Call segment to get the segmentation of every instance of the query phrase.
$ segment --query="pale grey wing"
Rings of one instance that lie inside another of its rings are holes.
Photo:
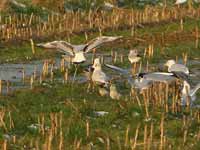
[[[185,72],[172,71],[173,74],[176,78],[187,81],[189,84],[190,82],[188,74],[184,73]]]
[[[109,36],[102,36],[98,37],[94,39],[87,43],[87,45],[84,49],[84,53],[85,51],[86,53],[95,48],[96,48],[101,45],[105,43],[114,41],[120,38],[122,38],[122,36],[115,36],[117,37]]]
[[[153,73],[149,73],[145,75],[144,76],[145,79],[157,82],[169,83],[175,81],[176,79],[176,77],[169,75],[165,74]]]
[[[183,72],[187,74],[189,74],[189,70],[185,65],[179,64],[175,64],[173,65],[169,68],[169,72]]]
[[[101,71],[99,75],[99,79],[103,81],[108,82],[109,78],[108,75],[107,77],[105,73]]]
[[[72,45],[74,49],[75,54],[76,53],[80,51],[83,51],[87,45],[85,44],[81,44],[83,45]]]
[[[200,88],[200,83],[199,83],[190,91],[190,95],[191,97],[195,95],[196,93]]]
[[[118,72],[119,73],[123,73],[121,74],[128,75],[129,73],[129,71],[116,66],[111,65],[107,64],[104,65],[109,68]]]
[[[70,43],[63,41],[52,41],[54,42],[43,43],[37,44],[37,46],[50,49],[56,49],[61,52],[67,54],[71,56],[74,56],[74,53],[73,49],[74,49],[73,45],[70,44]]]
[[[150,80],[144,80],[140,81],[137,79],[135,79],[133,83],[132,81],[132,85],[134,88],[143,89],[149,88],[152,84],[153,82]]]

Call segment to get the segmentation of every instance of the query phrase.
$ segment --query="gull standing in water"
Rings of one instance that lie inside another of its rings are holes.
[[[187,103],[187,100],[190,100],[191,105],[193,105],[193,103],[196,99],[196,93],[200,88],[200,83],[198,83],[192,90],[190,84],[186,81],[184,79],[183,83],[183,87],[181,91],[181,102],[184,107]]]
[[[187,74],[185,75],[189,75],[189,70],[185,65],[181,64],[178,64],[174,61],[176,60],[168,60],[164,65],[168,67],[168,72],[181,72]]]
[[[122,36],[115,36],[117,37],[111,36],[101,36],[92,40],[85,44],[79,45],[74,45],[65,41],[56,41],[45,43],[36,44],[38,45],[37,46],[50,49],[56,49],[61,52],[65,54],[65,55],[62,56],[66,59],[70,57],[73,59],[71,60],[73,64],[78,64],[83,63],[87,60],[86,59],[84,54],[89,52],[94,49],[105,43],[114,41],[118,39],[122,38]],[[77,70],[77,66],[75,66],[76,68],[74,75],[73,81],[74,81],[76,74]]]
[[[141,58],[138,53],[138,50],[136,49],[132,49],[134,50],[130,50],[128,57],[128,58],[132,65],[132,71],[133,75],[136,69],[137,61],[138,63],[141,59]]]

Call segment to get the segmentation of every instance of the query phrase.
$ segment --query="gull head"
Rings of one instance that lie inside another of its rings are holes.
[[[92,68],[96,69],[100,67],[101,68],[100,58],[95,58]]]
[[[175,60],[171,59],[172,60],[168,60],[164,65],[165,66],[170,67],[175,64],[176,64]]]
[[[138,55],[138,50],[136,49],[132,49],[131,51],[130,49],[129,55],[136,56]]]
[[[141,58],[138,54],[138,50],[137,49],[134,49],[130,50],[128,57],[128,58],[131,63],[135,63],[139,61],[140,61]]]

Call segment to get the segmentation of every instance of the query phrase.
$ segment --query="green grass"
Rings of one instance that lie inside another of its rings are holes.
[[[98,136],[105,140],[108,136],[111,140],[111,148],[117,148],[117,141],[116,137],[119,136],[123,145],[125,138],[125,134],[128,124],[130,127],[130,133],[129,131],[130,138],[134,138],[135,131],[139,123],[140,125],[140,133],[137,141],[143,141],[143,129],[146,124],[149,129],[152,122],[154,125],[154,140],[159,140],[160,132],[160,121],[163,110],[161,109],[152,109],[150,106],[150,115],[153,121],[147,122],[145,120],[145,110],[140,108],[131,100],[125,100],[123,99],[119,101],[104,97],[100,97],[97,92],[87,93],[85,92],[86,84],[78,85],[74,85],[73,90],[71,89],[70,85],[65,85],[54,83],[51,88],[44,86],[37,86],[32,90],[26,90],[15,92],[10,96],[2,97],[0,99],[0,105],[8,111],[10,111],[15,127],[6,131],[1,128],[1,137],[3,134],[16,135],[19,142],[13,145],[9,145],[11,149],[15,146],[21,147],[28,144],[30,139],[36,140],[36,139],[40,138],[40,145],[44,142],[45,138],[42,137],[39,131],[28,127],[32,124],[37,124],[38,120],[38,116],[45,115],[45,126],[50,127],[52,126],[50,118],[50,114],[63,113],[63,119],[62,128],[65,145],[71,145],[71,149],[75,139],[82,139],[82,146],[86,145],[90,142],[94,143],[99,148],[106,146],[98,140]],[[170,114],[165,113],[165,135],[174,148],[181,147],[183,136],[182,121],[183,113],[174,114],[168,113]],[[187,126],[189,129],[187,134],[196,134],[198,130],[199,122],[194,119]],[[86,138],[86,120],[90,121],[90,137]],[[101,117],[95,115],[94,111],[104,111],[109,112],[109,114]],[[58,145],[59,136],[57,134],[52,142],[55,149]],[[195,138],[192,136],[188,136],[188,142],[195,143]],[[190,113],[186,117],[190,118]],[[8,124],[9,120],[7,119],[6,123]],[[68,101],[72,98],[71,103]]]
[[[123,94],[123,98],[119,101],[113,100],[109,97],[101,97],[98,93],[97,87],[94,91],[86,92],[87,87],[87,83],[74,84],[72,89],[71,83],[63,84],[55,82],[53,83],[45,81],[46,85],[35,85],[34,89],[25,89],[16,91],[6,96],[0,96],[0,113],[4,108],[6,112],[4,120],[6,125],[6,129],[0,124],[0,142],[2,143],[6,135],[16,135],[17,139],[16,143],[13,143],[12,140],[8,140],[8,149],[24,149],[25,146],[33,149],[38,141],[39,149],[45,149],[41,147],[48,139],[49,130],[57,123],[54,119],[53,123],[51,118],[57,116],[57,122],[62,112],[62,125],[56,128],[58,133],[53,135],[52,144],[52,149],[58,149],[59,141],[59,136],[61,129],[64,140],[64,147],[70,149],[74,149],[74,142],[81,140],[81,147],[84,149],[93,144],[93,149],[106,149],[106,140],[110,138],[110,149],[118,149],[119,144],[118,137],[122,149],[131,149],[130,141],[134,140],[137,127],[140,125],[138,139],[138,143],[143,143],[145,126],[148,128],[148,138],[150,135],[150,129],[153,124],[153,136],[154,142],[160,142],[160,127],[161,117],[164,113],[164,135],[167,140],[166,149],[170,147],[174,150],[181,149],[189,149],[194,150],[199,149],[200,145],[198,140],[200,123],[198,119],[199,109],[192,109],[189,113],[185,108],[175,113],[170,111],[166,113],[163,107],[154,107],[150,104],[149,111],[151,120],[146,120],[146,115],[143,101],[141,94],[139,97],[142,103],[142,107],[139,107],[135,98],[130,98],[129,94],[130,88],[126,83],[120,84],[124,81],[118,80],[116,82],[119,91]],[[164,47],[157,44],[154,45],[154,57],[147,61],[152,65],[162,64],[168,59],[182,58],[182,53],[187,53],[190,60],[200,58],[200,52],[198,48],[195,48],[195,41],[188,40],[179,42],[165,43]],[[36,55],[32,54],[30,43],[26,43],[21,45],[6,46],[0,50],[0,63],[9,62],[13,62],[17,63],[37,59],[54,58],[61,55],[54,51],[44,50],[40,48],[36,47]],[[144,25],[144,28],[138,28],[136,31],[138,36],[148,35],[160,33],[172,33],[179,30],[180,23],[169,22],[165,24],[158,24]],[[142,55],[148,44],[137,43],[131,42],[127,43],[123,42],[109,44],[100,48],[99,53],[110,54],[111,49],[116,50],[125,55],[127,55],[130,48],[139,48]],[[193,31],[196,26],[200,27],[199,20],[191,19],[187,18],[184,22],[184,31]],[[119,31],[109,31],[102,34],[106,35],[122,35],[126,38],[130,36],[130,29],[126,29]],[[44,125],[46,130],[43,136],[39,129],[30,128],[30,125],[37,124],[39,119],[41,121],[44,115]],[[80,44],[86,41],[83,34],[71,35],[71,42],[75,44]],[[115,65],[125,68],[130,68],[130,64],[126,56],[124,63],[117,62]],[[127,127],[130,127],[128,139],[128,146],[124,147]],[[109,113],[104,116],[97,116],[94,111],[105,111]],[[86,135],[86,123],[88,120],[90,128],[90,134],[88,138]],[[97,32],[88,34],[89,40],[99,35]],[[187,130],[187,136],[186,143],[183,144],[184,130]],[[57,69],[54,73],[56,77],[64,76]],[[9,111],[15,126],[10,128],[10,122]],[[159,145],[153,144],[150,149],[158,149]],[[106,68],[102,68],[109,74],[113,73]],[[82,65],[78,73],[80,75],[84,67]],[[70,76],[74,71],[73,67],[69,70]],[[186,125],[183,127],[183,118],[186,118]],[[200,94],[198,92],[197,99],[197,103],[199,103]],[[139,146],[135,149],[143,149],[145,146]],[[198,68],[198,66],[191,66],[189,63],[188,66]],[[143,59],[144,66],[147,60]],[[35,41],[36,44],[42,41]],[[172,98],[170,96],[169,104]]]

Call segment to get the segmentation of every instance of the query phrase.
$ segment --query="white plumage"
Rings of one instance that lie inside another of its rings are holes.
[[[168,72],[181,72],[186,74],[189,75],[189,70],[185,65],[181,64],[175,64],[177,63],[173,60],[168,60],[165,64],[165,66],[169,67],[168,68]]]
[[[82,63],[86,61],[86,59],[84,55],[84,53],[88,53],[89,52],[93,49],[98,47],[105,43],[110,42],[111,42],[120,38],[123,38],[120,36],[115,36],[117,37],[109,36],[101,36],[92,40],[85,44],[79,45],[74,45],[69,43],[65,41],[56,41],[45,43],[41,43],[36,45],[44,48],[55,49],[56,49],[61,52],[65,54],[64,57],[68,56],[71,57],[72,57],[72,62],[75,63]]]
[[[128,58],[131,63],[131,64],[136,63],[140,61],[141,57],[139,57],[138,52],[136,49],[132,49],[134,50],[130,50],[128,57]]]
[[[141,90],[143,90],[149,88],[153,83],[154,82],[171,83],[169,82],[175,81],[177,77],[174,76],[174,73],[157,72],[147,73],[141,73],[137,75],[136,79],[133,79],[128,70],[120,68],[120,67],[115,66],[107,64],[106,65],[107,67],[114,70],[123,75],[126,77],[129,83],[132,87],[137,88]]]
[[[99,84],[106,84],[107,86],[109,79],[106,75],[102,70],[99,58],[96,58],[94,61],[94,62],[93,66],[94,70],[92,74],[92,81]]]

